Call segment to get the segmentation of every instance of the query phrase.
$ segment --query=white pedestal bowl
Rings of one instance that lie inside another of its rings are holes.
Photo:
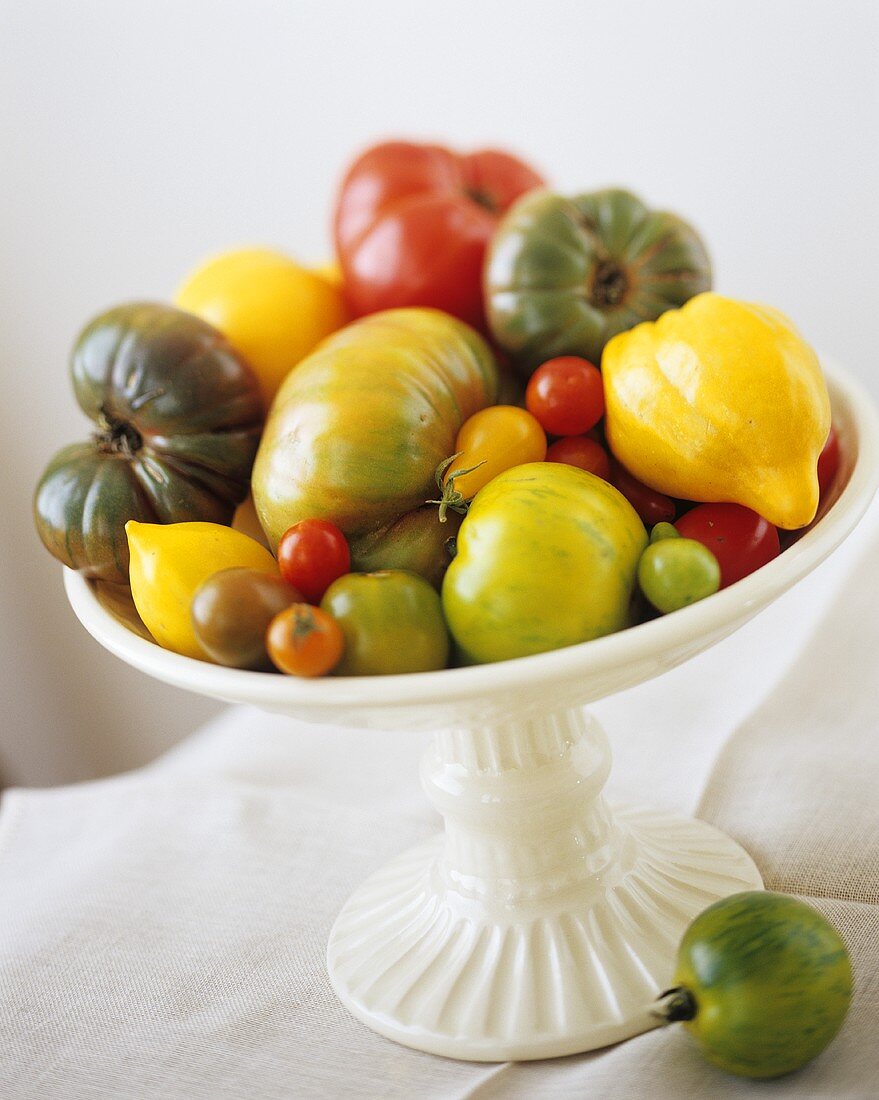
[[[423,760],[422,782],[445,821],[445,834],[391,862],[355,891],[333,925],[328,952],[329,975],[338,995],[351,1012],[374,1030],[407,1046],[451,1057],[487,1061],[552,1057],[602,1047],[655,1026],[649,1004],[671,979],[677,945],[686,925],[703,907],[728,894],[762,885],[759,873],[747,853],[706,823],[636,807],[610,810],[601,793],[611,764],[604,732],[581,709],[584,705],[663,673],[730,634],[821,562],[852,531],[872,497],[879,474],[879,426],[873,405],[861,388],[836,367],[827,370],[843,460],[836,484],[813,527],[774,561],[755,574],[690,608],[601,639],[553,652],[498,664],[411,675],[310,681],[223,668],[169,653],[133,631],[79,575],[65,571],[67,595],[82,624],[101,644],[138,669],[173,685],[231,702],[250,704],[316,722],[376,728],[434,729],[437,733]]]

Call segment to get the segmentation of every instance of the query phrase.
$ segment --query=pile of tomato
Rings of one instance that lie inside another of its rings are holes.
[[[627,191],[612,189],[566,198],[548,191],[540,174],[516,157],[492,150],[464,156],[436,146],[390,141],[357,157],[340,184],[334,218],[335,264],[312,271],[269,249],[243,249],[208,261],[183,283],[172,306],[138,302],[101,313],[79,336],[70,362],[76,398],[97,427],[90,441],[65,447],[49,464],[34,497],[38,532],[53,555],[101,584],[130,588],[139,616],[160,644],[184,654],[238,668],[275,670],[299,676],[397,674],[538,652],[581,641],[689,606],[765,566],[792,536],[731,495],[682,500],[645,483],[621,462],[609,429],[609,395],[601,357],[611,339],[669,316],[687,302],[766,328],[767,347],[797,338],[764,311],[710,295],[711,263],[697,231],[675,215],[652,210]],[[816,465],[820,492],[828,493],[840,461],[837,433],[826,434],[826,393],[813,401],[812,432],[825,441]],[[556,610],[546,606],[547,587],[527,586],[541,569],[544,551],[557,563]],[[547,533],[563,510],[570,509],[571,531]],[[583,478],[556,477],[560,466],[583,472]],[[805,462],[814,481],[816,446]],[[487,486],[504,498],[489,508]],[[530,482],[510,473],[533,470]]]
[[[469,417],[458,433],[455,452],[437,473],[439,516],[449,507],[465,513],[476,494],[501,472],[529,462],[557,462],[576,467],[615,485],[650,530],[649,542],[638,563],[637,579],[642,599],[641,618],[676,611],[746,577],[781,553],[779,531],[751,509],[732,503],[694,504],[669,498],[638,481],[608,454],[601,429],[605,401],[600,371],[585,359],[569,356],[549,360],[534,372],[524,392],[524,406],[491,406]],[[191,608],[197,635],[212,660],[237,667],[274,668],[298,676],[319,676],[334,670],[353,676],[445,667],[449,658],[449,638],[437,592],[421,578],[406,571],[351,572],[351,555],[344,532],[329,520],[305,519],[288,528],[276,549],[280,580],[254,570],[232,569],[215,574],[198,592]],[[828,491],[839,465],[839,444],[833,429],[817,465],[822,491]]]

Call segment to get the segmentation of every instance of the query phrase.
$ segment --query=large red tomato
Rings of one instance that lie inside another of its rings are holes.
[[[356,160],[344,178],[337,201],[334,224],[336,251],[342,268],[348,305],[357,316],[399,306],[430,306],[442,309],[476,326],[483,327],[482,272],[485,249],[500,217],[519,196],[544,183],[539,174],[510,154],[489,150],[462,156],[440,146],[391,141],[369,149]]]

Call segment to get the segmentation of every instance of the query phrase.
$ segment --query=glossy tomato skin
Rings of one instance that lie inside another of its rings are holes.
[[[454,486],[466,500],[470,499],[492,479],[507,469],[526,463],[543,461],[546,455],[547,443],[544,431],[538,421],[527,410],[514,406],[495,405],[477,412],[463,424],[456,438],[455,451],[459,456],[447,469],[446,482],[454,476]],[[471,469],[470,473],[455,476],[455,470]]]
[[[602,636],[627,626],[638,561],[648,541],[644,526],[623,496],[605,481],[566,464],[542,462],[517,466],[499,475],[477,495],[462,524],[457,539],[457,553],[444,577],[442,592],[443,610],[463,661],[470,663],[486,663],[544,652]]]
[[[832,485],[839,468],[840,460],[840,451],[838,434],[832,425],[828,438],[819,456],[817,464],[817,473],[819,485],[819,493],[822,498],[828,491]]]
[[[350,570],[350,551],[344,535],[340,529],[330,521],[319,519],[305,519],[290,527],[280,539],[277,550],[278,567],[284,580],[299,590],[307,602],[317,605],[330,584]]]
[[[605,411],[603,383],[600,371],[590,361],[574,356],[566,356],[549,360],[541,365],[530,378],[526,390],[526,406],[549,434],[559,436],[574,436],[584,434],[596,426]]]
[[[720,570],[717,560],[705,545],[695,540],[671,536],[661,531],[655,541],[651,532],[651,541],[640,558],[638,568],[638,580],[641,591],[654,607],[664,614],[683,608],[717,592],[720,585]]]
[[[279,576],[244,567],[235,567],[216,572],[200,586],[192,600],[191,615],[195,636],[209,657],[220,665],[242,669],[270,671],[274,668],[266,648],[266,631],[273,618],[284,609],[302,600],[301,594]]]
[[[349,305],[356,316],[399,306],[434,306],[479,327],[484,327],[482,273],[485,250],[502,214],[524,193],[544,183],[532,168],[508,154],[491,149],[463,156],[441,146],[394,141],[374,146],[362,154],[348,170],[338,195],[334,220],[334,236]]]
[[[438,670],[447,666],[450,643],[438,593],[423,577],[403,570],[383,570],[372,573],[352,573],[337,580],[326,592],[320,607],[338,622],[345,636],[345,654],[336,669],[336,674],[353,676],[409,673]]]
[[[719,563],[721,574],[721,588],[725,588],[755,571],[775,558],[781,552],[777,529],[757,513],[741,505],[729,503],[709,503],[696,506],[674,524],[682,537],[698,541],[711,550]]]
[[[546,461],[565,463],[592,473],[606,481],[610,481],[610,461],[606,451],[599,442],[588,436],[569,436],[557,440],[547,448]]]
[[[838,932],[816,909],[793,897],[761,891],[751,891],[726,897],[703,911],[687,929],[679,948],[673,986],[691,999],[689,1005],[680,1017],[708,1060],[728,1072],[751,1078],[773,1078],[794,1071],[818,1055],[836,1035],[844,1020],[852,998],[852,970],[849,954]]]
[[[344,635],[340,626],[331,616],[319,608],[303,603],[296,603],[282,611],[273,618],[266,633],[266,646],[271,660],[279,670],[288,674],[309,678],[325,675],[334,669],[343,654],[345,643]]]
[[[611,460],[610,482],[626,497],[647,527],[651,527],[661,522],[673,522],[676,512],[676,506],[672,499],[647,486],[637,479],[616,460]]]
[[[445,525],[431,525],[421,516],[403,520],[436,494],[436,467],[454,453],[456,436],[466,418],[497,400],[497,368],[487,343],[469,326],[440,311],[414,308],[387,311],[362,318],[329,337],[288,375],[274,402],[261,440],[252,478],[253,501],[261,525],[273,547],[288,528],[301,520],[320,517],[336,524],[348,539],[355,571],[406,567],[436,580],[447,564]],[[399,539],[401,521],[407,537]],[[405,544],[413,551],[404,557]]]

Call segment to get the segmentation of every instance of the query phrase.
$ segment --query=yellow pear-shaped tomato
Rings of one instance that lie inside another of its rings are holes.
[[[670,496],[703,502],[733,502],[751,508],[777,527],[799,529],[813,520],[818,504],[817,460],[830,430],[830,403],[818,358],[786,317],[774,309],[705,293],[690,300],[683,308],[666,312],[655,322],[642,324],[611,339],[602,356],[606,403],[606,435],[613,453],[628,470],[647,485]]]
[[[216,572],[233,567],[248,567],[274,574],[278,572],[275,560],[268,550],[242,532],[217,524],[202,522],[187,522],[163,525],[129,521],[126,525],[130,554],[130,581],[133,600],[140,616],[158,644],[183,655],[206,660],[210,659],[198,641],[192,623],[190,610],[193,597],[201,584]]]
[[[177,293],[175,302],[182,309],[199,316],[221,331],[257,374],[267,408],[287,374],[325,337],[344,325],[348,319],[340,284],[316,271],[301,266],[283,254],[267,249],[245,249],[229,252],[209,260],[189,276]]]
[[[627,625],[638,560],[648,540],[644,525],[623,495],[601,478],[563,463],[541,462],[518,465],[498,475],[477,493],[458,533],[456,555],[448,569],[442,587],[442,606],[451,632],[465,660],[482,664],[556,649],[611,633]]]

